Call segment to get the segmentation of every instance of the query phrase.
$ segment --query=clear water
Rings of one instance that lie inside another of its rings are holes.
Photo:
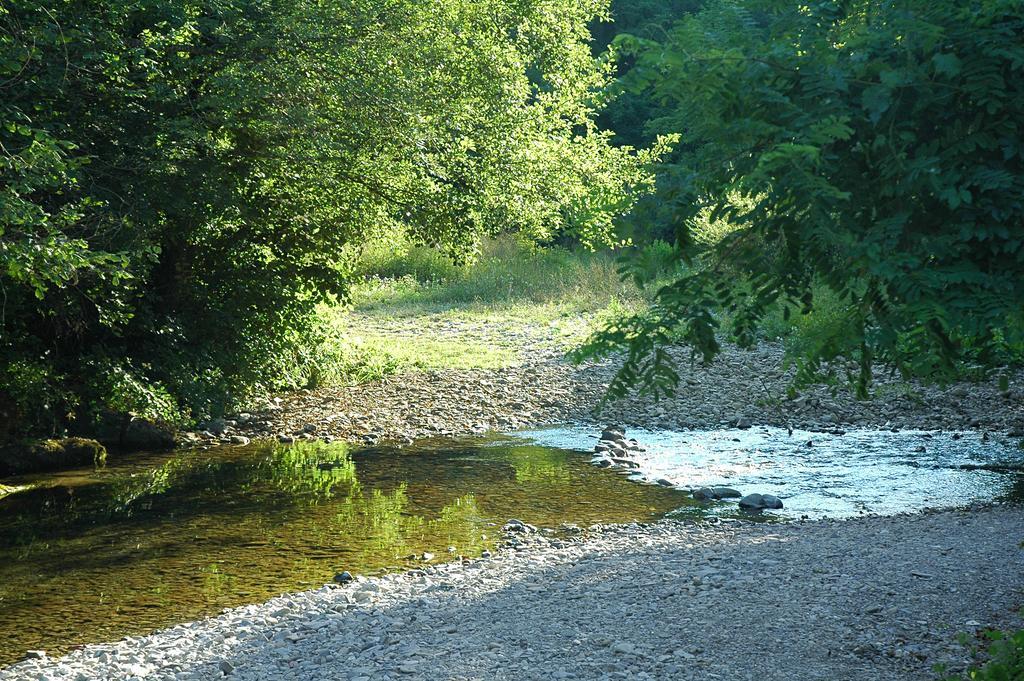
[[[565,522],[580,523],[647,521],[692,502],[681,491],[640,485],[590,465],[589,457],[574,451],[531,445],[515,438],[426,442],[409,449],[349,449],[344,444],[248,447],[136,457],[97,470],[89,469],[4,480],[34,487],[0,499],[0,664],[17,661],[28,648],[62,653],[75,645],[142,633],[283,593],[321,586],[341,570],[365,574],[420,565],[423,551],[447,561],[456,555],[475,556],[494,543],[503,523],[512,517],[550,528]]]
[[[652,482],[662,479],[684,489],[719,485],[733,487],[745,494],[754,492],[772,494],[784,500],[785,508],[772,514],[787,517],[848,517],[863,514],[890,514],[920,510],[930,507],[949,507],[996,499],[1024,497],[1024,452],[1016,441],[983,440],[981,433],[857,430],[842,435],[770,428],[683,432],[632,430],[626,433],[648,451],[635,455],[640,468],[631,476],[634,480]],[[554,428],[518,434],[529,442],[542,446],[591,452],[597,439],[593,431],[579,428]],[[729,513],[737,508],[735,501],[705,505],[710,512]]]
[[[268,445],[134,457],[106,466],[2,481],[32,487],[0,499],[0,664],[18,660],[27,648],[62,653],[76,645],[138,634],[286,592],[320,586],[341,569],[364,574],[422,565],[423,551],[447,561],[455,555],[474,556],[494,544],[502,523],[513,517],[548,528],[570,523],[649,521],[668,514],[739,515],[736,503],[698,504],[683,490],[711,484],[782,496],[786,507],[769,517],[834,516],[897,512],[1024,496],[1024,452],[1012,442],[983,442],[977,434],[859,431],[842,436],[761,428],[707,432],[630,432],[648,451],[638,456],[639,472],[626,475],[592,465],[593,430],[556,428],[488,439],[436,440],[405,449],[381,448],[349,449],[345,444]],[[674,487],[645,484],[663,479]]]

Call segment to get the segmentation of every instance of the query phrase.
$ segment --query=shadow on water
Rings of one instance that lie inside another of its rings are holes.
[[[344,444],[263,445],[138,458],[97,470],[82,470],[15,480],[33,487],[0,500],[0,664],[16,661],[26,649],[41,648],[60,653],[78,644],[136,634],[290,591],[319,586],[339,570],[368,573],[411,566],[413,555],[476,555],[494,543],[500,524],[513,516],[541,526],[651,520],[691,502],[681,491],[637,484],[589,465],[589,457],[576,452],[501,438],[488,441],[438,441],[403,450],[380,448],[351,450]]]

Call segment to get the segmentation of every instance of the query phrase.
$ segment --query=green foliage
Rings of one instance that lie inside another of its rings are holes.
[[[942,381],[955,378],[967,361],[995,367],[1022,347],[1024,296],[1024,146],[1024,44],[1018,39],[1024,27],[1024,7],[1018,2],[934,0],[794,4],[780,0],[720,0],[678,23],[661,42],[620,35],[617,48],[636,56],[636,66],[626,75],[627,86],[672,108],[658,123],[663,131],[681,131],[683,150],[659,191],[672,202],[681,256],[695,265],[659,291],[650,312],[610,326],[595,338],[583,357],[628,349],[627,361],[610,392],[620,396],[636,383],[657,393],[673,389],[676,374],[661,346],[681,339],[706,361],[717,353],[722,310],[731,336],[743,346],[754,342],[764,317],[778,307],[786,317],[815,310],[814,286],[823,284],[840,302],[842,313],[806,351],[802,376],[815,376],[825,363],[845,355],[861,367],[851,378],[862,396],[869,392],[872,363],[881,359],[907,375]],[[708,252],[694,242],[693,218],[708,209],[710,221],[724,220],[733,228]]]
[[[399,232],[456,260],[471,259],[485,233],[513,230],[536,240],[567,233],[589,245],[609,241],[614,218],[627,212],[651,181],[646,169],[657,153],[614,147],[594,125],[594,93],[608,84],[609,67],[591,58],[587,23],[607,10],[602,0],[329,0],[232,0],[96,2],[10,0],[0,5],[0,398],[8,430],[56,431],[98,409],[110,407],[166,415],[171,412],[218,413],[253,391],[304,384],[313,370],[303,365],[327,337],[317,306],[345,298],[359,244]]]
[[[1024,630],[1019,630],[1015,632],[1005,632],[993,631],[986,634],[989,644],[987,651],[988,660],[983,664],[967,671],[963,675],[946,677],[944,681],[1024,681]]]
[[[602,52],[611,49],[611,55],[615,55],[614,43],[617,35],[627,34],[650,40],[661,40],[674,23],[687,14],[697,11],[703,4],[701,0],[613,0],[611,4],[610,21],[595,22],[592,28],[595,49]],[[607,95],[612,99],[601,112],[599,118],[601,126],[614,131],[618,141],[625,144],[643,146],[653,143],[658,135],[649,124],[667,112],[662,103],[641,92],[632,92],[615,82],[608,88]],[[626,54],[614,61],[618,76],[628,72],[635,62],[632,54]]]

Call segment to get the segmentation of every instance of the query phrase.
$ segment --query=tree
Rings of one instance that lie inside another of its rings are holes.
[[[626,85],[673,110],[660,129],[683,132],[683,154],[659,184],[675,210],[679,257],[691,265],[683,275],[659,290],[649,312],[608,326],[580,356],[604,355],[627,347],[627,359],[610,392],[621,396],[634,384],[659,394],[675,387],[676,373],[664,347],[682,341],[708,362],[718,353],[721,319],[730,319],[726,332],[743,346],[752,344],[766,312],[781,305],[786,315],[813,311],[816,290],[830,290],[840,301],[839,322],[820,330],[815,343],[800,356],[800,380],[811,380],[838,358],[853,358],[860,367],[851,377],[862,397],[869,392],[873,363],[882,360],[909,376],[948,381],[969,362],[993,368],[1024,348],[1024,129],[1024,5],[1015,1],[900,0],[793,3],[776,0],[722,0],[679,22],[662,42],[620,35],[618,49],[635,55],[637,65],[626,75]],[[719,241],[707,249],[694,238],[702,219],[728,223]]]
[[[0,396],[9,430],[57,430],[104,407],[172,418],[184,407],[199,415],[217,412],[254,388],[301,385],[321,332],[316,306],[345,296],[352,245],[399,228],[457,258],[470,257],[484,232],[515,229],[540,238],[554,230],[573,230],[585,243],[608,240],[613,218],[627,211],[649,181],[645,168],[653,156],[612,147],[594,125],[593,93],[607,83],[608,71],[591,58],[586,23],[607,10],[602,0],[229,0],[96,2],[12,0],[0,8]]]

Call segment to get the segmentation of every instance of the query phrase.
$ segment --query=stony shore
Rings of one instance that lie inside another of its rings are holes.
[[[983,509],[801,523],[679,522],[509,534],[506,546],[492,556],[289,595],[141,637],[81,649],[59,659],[31,660],[0,670],[0,681],[75,679],[350,679],[756,679],[760,681],[933,680],[935,663],[957,671],[969,663],[969,651],[957,642],[957,634],[1022,625],[1017,610],[1024,605],[1024,509],[997,506]],[[684,363],[678,396],[658,403],[630,399],[594,412],[615,367],[609,362],[572,366],[559,351],[527,334],[513,365],[496,370],[445,370],[409,373],[368,384],[300,392],[284,396],[188,435],[185,444],[203,447],[267,438],[284,441],[340,438],[368,442],[408,442],[423,437],[468,434],[560,423],[613,423],[629,427],[684,429],[765,424],[816,430],[874,428],[976,429],[1007,437],[1024,435],[1023,381],[1016,375],[1005,393],[992,384],[923,387],[882,379],[874,401],[858,402],[848,392],[817,388],[788,400],[789,371],[783,368],[782,347],[768,343],[751,352],[729,347],[710,368]]]
[[[976,429],[1016,437],[1024,436],[1024,375],[1015,375],[1007,392],[999,391],[994,381],[943,387],[914,385],[878,374],[873,401],[859,401],[845,388],[834,391],[825,385],[809,389],[793,399],[786,397],[793,370],[783,367],[783,350],[780,344],[764,344],[751,352],[729,346],[711,366],[690,363],[678,352],[681,380],[676,396],[656,402],[647,398],[622,400],[595,411],[616,368],[611,361],[574,366],[563,359],[561,353],[545,345],[521,346],[517,364],[496,370],[442,370],[407,373],[369,384],[302,391],[259,405],[249,412],[210,425],[206,431],[188,434],[187,444],[205,446],[242,442],[239,438],[308,439],[341,438],[352,440],[404,442],[441,435],[463,435],[495,430],[503,431],[559,423],[613,423],[632,428],[697,429],[742,424],[787,426],[809,430],[831,430],[855,427],[952,430]]]
[[[30,660],[0,671],[0,681],[114,679],[204,680],[224,677],[250,681],[338,679],[356,681],[400,679],[752,679],[770,681],[908,681],[935,679],[934,664],[962,670],[971,657],[956,635],[1021,625],[1014,611],[1024,604],[1024,513],[1014,506],[904,516],[786,524],[665,522],[546,533],[510,533],[505,548],[488,557],[292,594],[142,637],[83,648],[57,660]]]

